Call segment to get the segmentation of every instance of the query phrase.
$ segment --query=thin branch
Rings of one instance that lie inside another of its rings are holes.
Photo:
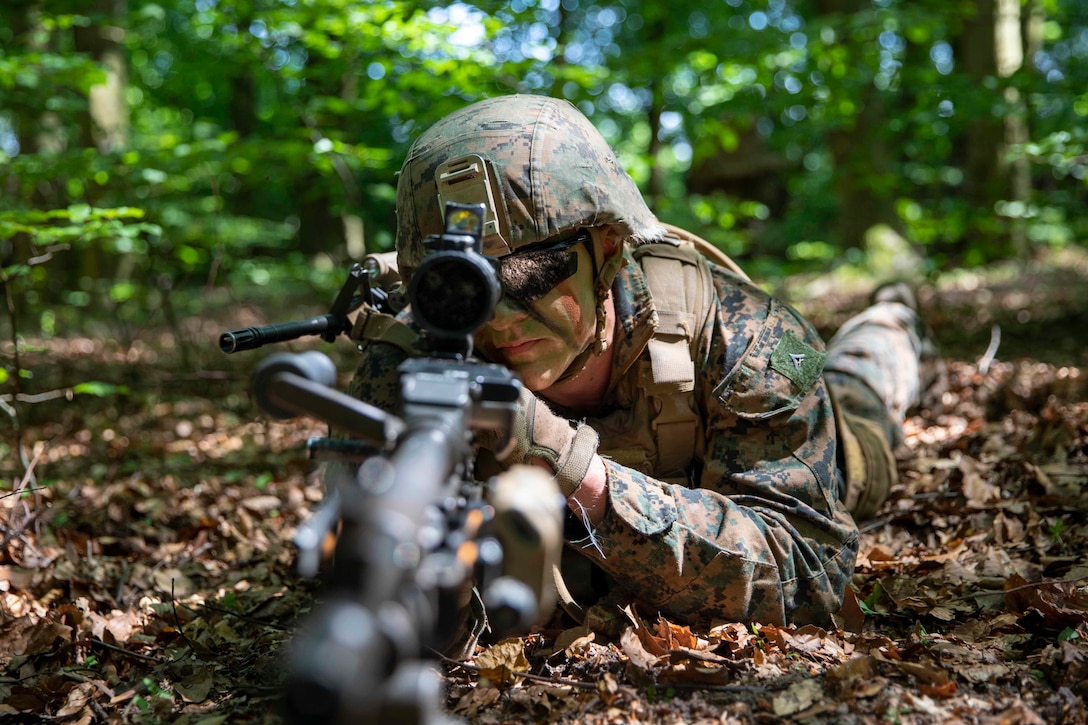
[[[575,680],[562,679],[552,678],[527,672],[520,672],[507,669],[511,675],[538,682],[560,686],[566,686],[585,689],[596,689],[596,684]],[[439,659],[445,664],[461,668],[468,671],[478,674],[483,673],[483,668],[448,658],[438,654]]]
[[[119,579],[116,592],[115,601],[121,606],[125,606],[126,604],[124,597],[124,589],[128,580],[129,572],[129,565],[127,559],[122,559],[122,570]]]
[[[26,260],[27,266],[33,266],[46,263],[52,259],[54,254],[58,252],[71,250],[70,244],[66,243],[53,245],[42,250],[43,252]]]
[[[756,685],[731,685],[727,684],[719,685],[695,682],[678,682],[669,680],[666,685],[678,689],[690,689],[709,690],[721,692],[750,693],[759,694],[783,689],[789,686],[789,682],[772,686]],[[509,670],[511,675],[539,683],[570,687],[589,690],[597,690],[597,683],[550,677],[527,672],[520,672]],[[479,674],[483,672],[483,668],[448,658],[439,654],[438,658],[445,664]]]
[[[73,388],[58,389],[37,394],[17,393],[0,396],[3,400],[30,403],[40,403],[61,398],[72,400],[75,394]]]
[[[14,539],[21,536],[28,526],[38,518],[41,510],[36,510],[28,514],[27,517],[17,525],[13,527],[3,527],[8,530],[1,542],[0,540],[0,550],[5,549],[10,542]],[[15,495],[13,494],[5,494],[8,495]]]
[[[40,490],[45,487],[40,487],[29,485],[33,477],[34,470],[48,448],[48,444],[40,445],[28,465],[23,475],[15,486],[13,491],[0,495],[0,499],[21,494],[25,492],[32,492]],[[18,525],[10,525],[14,518],[16,507],[12,507],[8,524],[4,528],[6,532],[3,540],[0,544],[0,550],[5,549],[12,539],[20,535],[40,514],[40,509],[28,514],[26,518]]]
[[[999,348],[1001,339],[1001,327],[994,324],[991,328],[991,338],[989,346],[983,355],[979,360],[977,366],[979,373],[983,375],[987,374]]]
[[[117,646],[109,644],[96,637],[92,637],[83,642],[88,642],[94,645],[132,657],[143,660],[153,662],[157,664],[162,664],[163,660],[153,656],[147,655],[141,653],[133,652]]]
[[[1046,586],[1052,585],[1073,584],[1088,580],[1088,575],[1070,579],[1058,579],[1042,580],[1038,582],[1032,582],[1007,589],[982,591],[953,598],[949,601],[964,601],[978,597],[993,596],[1003,596],[1010,593],[1023,590],[1040,588]]]
[[[180,622],[177,611],[177,601],[174,592],[174,578],[171,578],[171,600],[172,612],[174,617],[176,629],[183,639],[190,652],[195,654],[196,650],[193,644],[184,631],[184,629]]]
[[[10,340],[13,345],[13,358],[14,368],[12,378],[13,389],[16,396],[22,391],[21,380],[23,370],[21,361],[18,318],[13,291],[13,281],[0,268],[0,279],[4,292],[6,307],[10,320]],[[24,464],[24,468],[27,468],[23,443],[24,433],[22,421],[17,409],[13,406],[5,406],[12,418],[15,431],[15,448],[20,459]]]
[[[293,631],[293,627],[282,626],[263,619],[258,618],[245,613],[235,611],[215,605],[206,601],[201,603],[199,609],[180,601],[180,606],[196,616],[203,616],[203,612],[206,610],[230,616],[244,621],[271,629],[284,632]],[[156,588],[153,592],[165,598],[166,593]],[[264,606],[264,601],[256,607]],[[173,597],[171,592],[171,601]]]
[[[33,486],[27,487],[34,469],[48,447],[48,443],[41,446],[29,464],[27,470],[21,478],[19,482],[15,487],[13,491],[0,495],[0,499],[10,496],[20,494],[26,492],[33,492],[43,490],[48,487],[40,486]]]

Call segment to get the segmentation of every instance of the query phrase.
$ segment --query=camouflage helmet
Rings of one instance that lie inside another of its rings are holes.
[[[397,195],[397,238],[398,266],[405,279],[424,256],[422,238],[442,231],[444,202],[486,203],[489,219],[485,227],[484,254],[498,257],[539,242],[563,236],[578,229],[609,225],[618,231],[621,239],[636,243],[660,238],[665,232],[605,140],[584,115],[568,101],[544,96],[516,95],[484,100],[452,113],[423,133],[412,146],[399,176]],[[607,266],[599,243],[594,251],[599,284],[607,287],[618,268],[619,250],[614,251]]]

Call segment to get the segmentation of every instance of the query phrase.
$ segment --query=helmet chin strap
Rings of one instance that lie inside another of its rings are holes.
[[[556,382],[560,383],[573,378],[582,372],[591,356],[599,356],[608,348],[608,325],[613,323],[608,318],[605,303],[613,282],[619,270],[625,263],[622,252],[618,251],[610,257],[599,264],[594,253],[594,267],[600,269],[596,275],[595,296],[595,333],[593,338],[574,359]],[[599,241],[595,246],[595,252],[599,245]]]

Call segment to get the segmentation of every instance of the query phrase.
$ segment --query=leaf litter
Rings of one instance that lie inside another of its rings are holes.
[[[875,519],[864,524],[857,571],[845,605],[828,628],[729,622],[692,628],[631,607],[611,613],[617,626],[591,629],[557,621],[526,636],[483,645],[465,663],[439,663],[446,683],[446,711],[469,722],[716,723],[810,722],[1081,723],[1088,721],[1088,518],[1088,384],[1080,369],[1025,360],[987,365],[951,360],[941,406],[920,411],[906,423],[910,456],[901,463],[901,482]],[[277,704],[290,634],[315,602],[316,586],[294,576],[291,534],[322,498],[321,482],[304,459],[304,440],[324,430],[311,420],[274,423],[260,419],[244,395],[245,377],[238,372],[199,387],[158,384],[152,395],[34,410],[22,432],[26,456],[4,460],[0,524],[0,720],[16,722],[125,723],[279,722]],[[56,340],[38,364],[65,356]],[[115,374],[132,375],[131,361]]]

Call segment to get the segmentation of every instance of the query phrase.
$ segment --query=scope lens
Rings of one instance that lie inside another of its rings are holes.
[[[501,290],[495,273],[487,261],[478,255],[455,252],[439,252],[426,257],[412,274],[409,292],[414,318],[425,330],[440,337],[453,338],[470,335],[490,319],[498,302]]]

